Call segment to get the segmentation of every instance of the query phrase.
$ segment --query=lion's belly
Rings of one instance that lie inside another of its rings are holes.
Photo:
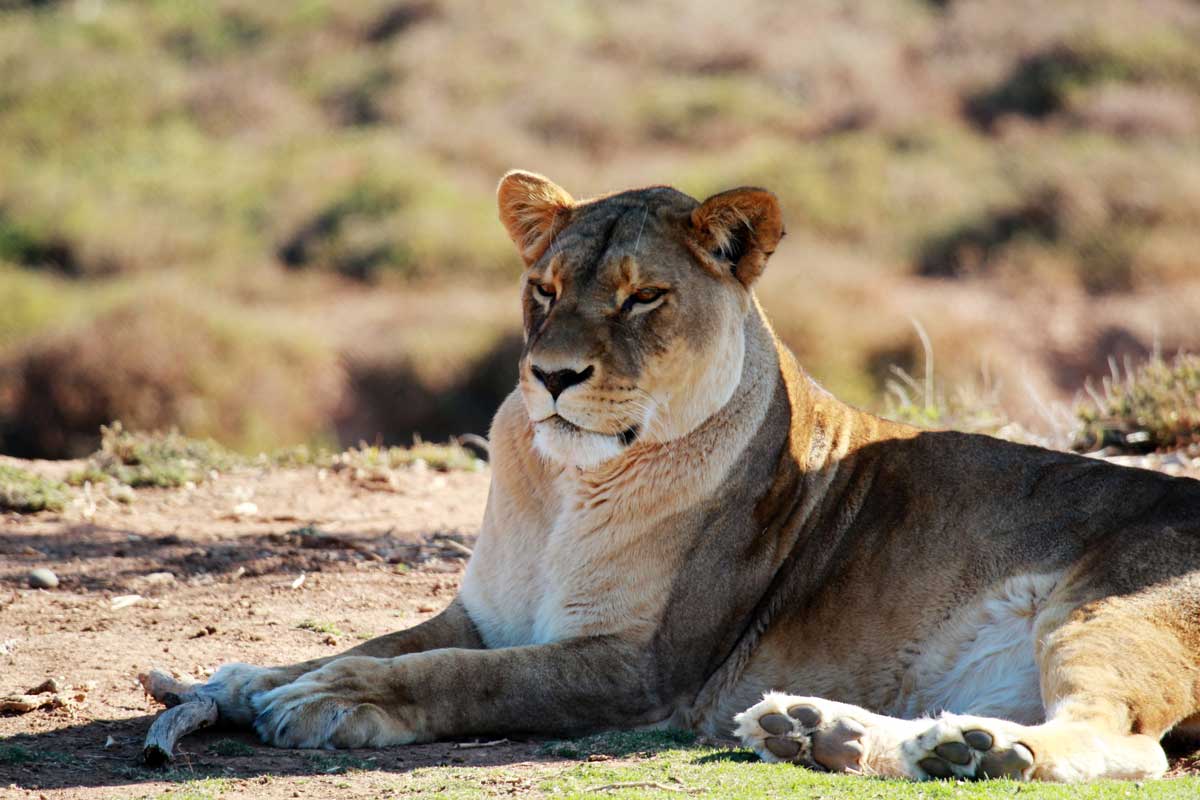
[[[903,718],[915,718],[944,711],[1000,718],[1031,725],[1044,719],[1035,649],[1035,628],[1039,615],[1050,610],[1048,600],[1061,575],[1057,573],[1015,575],[980,595],[979,599],[938,624],[927,636],[917,635],[918,619],[914,614],[912,630],[881,641],[878,627],[858,631],[849,614],[833,634],[837,644],[831,643],[829,629],[815,624],[769,631],[737,685],[705,721],[713,730],[727,730],[733,715],[757,702],[765,691],[781,691],[860,705],[875,712]]]
[[[1004,719],[1027,724],[1040,723],[1044,718],[1035,648],[1035,626],[1061,576],[1061,572],[1024,574],[1012,577],[985,593],[975,604],[963,609],[918,645],[919,654],[905,674],[903,692],[891,713],[908,718],[942,710]]]

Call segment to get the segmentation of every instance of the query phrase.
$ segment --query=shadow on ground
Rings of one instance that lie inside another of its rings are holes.
[[[98,720],[45,732],[17,734],[0,741],[0,785],[33,790],[110,787],[156,783],[182,783],[209,778],[253,778],[263,776],[327,776],[364,770],[400,774],[427,767],[490,767],[523,764],[601,761],[648,756],[698,743],[694,734],[678,730],[620,731],[569,740],[505,740],[485,746],[449,742],[363,750],[286,750],[263,746],[250,731],[214,728],[185,737],[180,743],[175,761],[163,770],[146,767],[140,762],[141,745],[153,719],[152,715],[119,720]],[[705,755],[695,763],[723,761],[758,761],[751,752],[732,751]]]
[[[496,766],[524,762],[561,760],[544,752],[540,742],[511,742],[495,746],[463,749],[453,742],[369,750],[285,750],[263,746],[250,732],[215,728],[182,739],[174,762],[164,769],[151,769],[140,763],[141,744],[154,717],[146,716],[121,720],[99,720],[42,733],[17,734],[0,741],[0,785],[33,790],[109,787],[143,783],[178,783],[207,778],[251,778],[259,776],[326,776],[362,770],[402,773],[428,766]],[[110,736],[113,743],[105,748]]]

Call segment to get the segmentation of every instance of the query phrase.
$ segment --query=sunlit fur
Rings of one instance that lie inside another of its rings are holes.
[[[580,202],[541,176],[517,172],[499,185],[500,216],[525,264],[522,300],[526,335],[519,386],[498,409],[490,433],[491,484],[485,514],[458,596],[441,614],[416,627],[373,639],[339,656],[278,668],[226,666],[204,687],[228,722],[253,725],[265,741],[282,746],[384,746],[437,739],[536,733],[551,736],[652,725],[684,726],[707,735],[736,735],[763,758],[830,770],[916,779],[987,776],[1065,781],[1158,777],[1167,769],[1160,737],[1200,726],[1200,483],[955,431],[921,431],[847,407],[815,383],[776,337],[751,291],[783,231],[778,202],[762,189],[737,189],[700,201],[661,186]],[[542,379],[562,392],[554,402]]]

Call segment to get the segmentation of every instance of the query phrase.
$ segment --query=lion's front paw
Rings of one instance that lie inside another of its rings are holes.
[[[378,659],[353,657],[338,660],[255,698],[254,703],[258,713],[254,720],[254,727],[264,742],[280,747],[301,748],[342,748],[375,747],[411,743],[418,740],[412,712],[390,687],[392,677]]]
[[[254,702],[257,697],[289,681],[292,676],[280,668],[265,668],[242,663],[231,663],[222,666],[215,672],[208,682],[196,688],[198,692],[214,699],[217,703],[221,720],[238,725],[247,725],[253,721],[256,712]]]

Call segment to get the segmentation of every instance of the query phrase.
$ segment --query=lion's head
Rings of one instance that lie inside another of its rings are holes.
[[[752,306],[750,289],[784,232],[776,197],[762,189],[744,188],[718,194],[702,203],[669,187],[651,187],[579,202],[543,176],[515,170],[504,177],[498,188],[500,217],[526,264],[523,285],[525,344],[520,365],[520,387],[540,453],[559,463],[590,469],[614,458],[636,442],[666,442],[687,434],[726,404],[739,382],[745,348],[744,320]]]

